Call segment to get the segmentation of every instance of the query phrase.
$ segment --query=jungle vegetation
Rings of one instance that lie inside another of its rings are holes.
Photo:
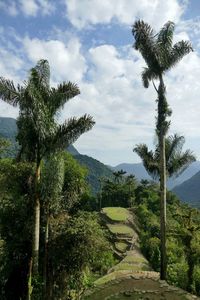
[[[142,74],[143,85],[147,88],[152,81],[157,95],[157,104],[156,131],[158,143],[154,152],[149,150],[146,144],[137,145],[134,149],[142,159],[145,167],[151,176],[158,178],[160,182],[137,181],[134,174],[127,176],[123,170],[117,172],[105,171],[104,177],[99,179],[100,190],[96,195],[87,181],[88,171],[83,162],[88,161],[87,157],[76,160],[65,149],[74,142],[84,133],[92,129],[95,123],[92,117],[86,114],[78,118],[72,117],[61,125],[57,121],[57,114],[65,103],[80,93],[78,86],[70,82],[63,82],[54,87],[50,87],[50,68],[47,60],[42,59],[30,70],[27,81],[22,85],[16,85],[10,80],[0,76],[0,98],[10,104],[19,107],[19,116],[17,120],[17,155],[9,155],[9,141],[0,138],[0,296],[2,300],[71,299],[80,299],[84,290],[92,286],[95,280],[107,272],[116,262],[111,237],[103,224],[100,211],[106,207],[125,207],[136,214],[140,227],[141,248],[154,270],[159,271],[162,279],[166,279],[171,283],[200,296],[200,212],[181,203],[174,194],[166,190],[166,178],[184,170],[196,158],[190,150],[182,151],[184,137],[177,135],[166,137],[171,122],[167,119],[171,114],[166,97],[166,89],[163,78],[166,72],[177,64],[184,56],[192,51],[190,42],[181,41],[173,45],[174,22],[167,22],[157,35],[148,24],[139,20],[133,26],[132,32],[135,39],[135,47],[142,55],[147,65]],[[101,169],[99,164],[95,169]],[[93,177],[89,179],[92,184]]]

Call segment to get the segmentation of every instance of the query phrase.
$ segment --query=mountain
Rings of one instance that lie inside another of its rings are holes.
[[[10,118],[0,117],[0,136],[4,137],[5,138],[10,140],[15,141],[15,138],[17,133],[17,129],[16,120],[12,118]]]
[[[95,194],[99,191],[101,187],[101,182],[99,181],[103,178],[111,178],[113,175],[112,171],[109,168],[99,161],[93,158],[86,155],[80,155],[80,154],[73,157],[81,164],[81,165],[86,166],[89,172],[87,178],[90,185],[91,185],[92,191]]]
[[[136,178],[140,181],[142,179],[152,179],[146,171],[142,163],[129,164],[127,163],[122,163],[114,167],[110,167],[113,169],[111,170],[117,171],[121,170],[121,169],[127,172],[128,175],[132,174],[136,176]]]
[[[142,163],[133,164],[123,163],[111,168],[113,168],[111,169],[117,171],[122,169],[128,173],[126,174],[134,174],[138,180],[145,179],[152,179],[146,171]],[[193,162],[182,174],[177,177],[171,178],[169,179],[167,185],[170,190],[174,188],[176,186],[182,183],[190,178],[194,175],[199,171],[200,171],[200,161],[195,161],[197,162]]]
[[[192,206],[200,208],[200,171],[197,173],[189,179],[185,181],[181,184],[175,187],[172,191],[183,201],[191,205]]]
[[[71,153],[78,162],[83,165],[86,166],[89,171],[87,178],[88,182],[91,186],[92,191],[93,193],[97,193],[99,191],[100,187],[100,178],[105,177],[111,177],[112,175],[112,171],[106,166],[102,163],[95,159],[86,155],[81,155],[73,145],[70,145],[67,149],[68,152]],[[9,156],[13,157],[16,155],[18,147],[19,147],[15,139],[17,132],[16,120],[12,118],[10,118],[0,117],[0,136],[9,139],[12,143],[11,149],[10,150],[8,154]]]

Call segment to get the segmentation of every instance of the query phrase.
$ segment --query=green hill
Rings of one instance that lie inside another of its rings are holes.
[[[99,161],[93,158],[86,155],[82,155],[80,154],[73,157],[82,165],[86,166],[89,172],[88,175],[88,181],[92,188],[92,192],[95,194],[99,191],[100,187],[100,179],[105,177],[108,178],[112,177],[112,172],[109,168]]]
[[[83,297],[84,300],[102,300],[111,299],[126,300],[124,299],[137,300],[143,299],[150,300],[157,300],[161,299],[169,300],[200,299],[193,295],[192,295],[181,289],[171,285],[164,281],[159,280],[159,273],[152,270],[151,266],[147,260],[143,255],[140,248],[140,242],[138,234],[139,230],[137,222],[138,222],[137,217],[132,210],[119,207],[107,207],[102,210],[101,214],[103,222],[111,233],[114,249],[121,257],[119,262],[109,270],[107,274],[101,277],[94,282],[94,286],[86,291]],[[118,250],[118,244],[125,244],[126,247],[122,250]],[[115,225],[116,229],[113,233],[112,227]],[[129,228],[131,235],[127,232],[126,228]]]
[[[200,170],[199,172],[181,184],[177,186],[173,189],[173,192],[183,201],[189,204],[194,207],[200,208]]]

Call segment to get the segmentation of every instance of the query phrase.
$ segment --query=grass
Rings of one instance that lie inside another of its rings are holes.
[[[124,235],[130,237],[132,237],[134,234],[134,230],[130,227],[126,225],[122,224],[109,224],[107,225],[110,231],[114,234]]]
[[[137,256],[130,255],[126,256],[123,260],[124,262],[129,263],[137,263],[139,264],[144,263],[148,263],[148,261],[142,256]]]
[[[128,210],[124,208],[118,207],[107,207],[102,209],[103,213],[105,213],[107,217],[113,221],[119,222],[123,222],[127,221],[127,219],[131,216]]]
[[[116,249],[121,252],[125,252],[126,251],[128,246],[127,243],[123,242],[116,242],[115,245]]]
[[[100,286],[107,283],[117,279],[127,277],[125,276],[130,275],[130,271],[128,270],[120,270],[118,271],[113,271],[113,272],[102,277],[98,279],[94,282],[95,286]]]
[[[120,263],[114,267],[114,270],[117,271],[125,270],[128,271],[128,270],[133,272],[136,271],[150,271],[151,269],[148,264],[144,265],[144,263],[142,266],[137,264],[121,263]]]

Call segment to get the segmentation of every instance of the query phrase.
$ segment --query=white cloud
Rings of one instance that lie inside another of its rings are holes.
[[[20,0],[21,9],[24,14],[28,16],[36,16],[38,12],[39,8],[39,7],[35,0]]]
[[[95,25],[101,23],[108,24],[114,19],[123,24],[132,25],[136,18],[141,18],[153,25],[157,26],[161,26],[169,20],[178,22],[186,6],[186,1],[171,0],[165,1],[167,0],[139,0],[135,1],[125,0],[89,0],[65,0],[66,5],[67,9],[67,16],[71,23],[77,28],[81,29],[90,25]]]
[[[43,16],[49,15],[53,13],[55,10],[55,3],[51,0],[7,0],[9,1],[0,0],[0,9],[4,10],[5,12],[11,16],[17,16],[21,11],[25,16],[30,17],[36,17],[39,13]]]
[[[138,57],[138,53],[132,49],[132,56],[134,59],[121,57],[119,50],[111,45],[103,45],[89,49],[89,61],[90,69],[88,73],[89,83],[84,82],[80,83],[81,95],[77,97],[76,101],[72,101],[66,104],[62,113],[62,120],[71,115],[78,116],[86,112],[92,115],[96,122],[94,129],[79,139],[76,144],[81,152],[89,154],[94,156],[94,152],[98,159],[103,159],[104,155],[104,162],[109,163],[108,156],[112,164],[119,162],[123,152],[129,159],[134,156],[131,150],[135,144],[147,140],[150,144],[154,133],[154,123],[155,95],[153,89],[144,90],[141,83],[140,73],[142,69],[143,63],[142,59]],[[107,159],[105,162],[105,150]]]
[[[76,144],[80,152],[88,154],[109,164],[117,164],[118,162],[140,160],[132,152],[133,145],[143,142],[152,145],[155,132],[156,94],[152,86],[148,89],[144,89],[141,80],[141,73],[145,63],[140,54],[127,44],[122,48],[107,44],[91,47],[85,54],[79,38],[73,36],[73,32],[64,32],[55,28],[54,36],[49,34],[47,39],[32,38],[28,37],[18,39],[18,45],[21,41],[21,48],[16,51],[11,43],[7,44],[7,48],[0,48],[0,65],[1,75],[12,79],[16,82],[21,80],[21,69],[28,71],[29,67],[34,65],[39,59],[44,58],[48,59],[50,63],[52,80],[53,84],[66,80],[78,83],[82,94],[66,104],[61,115],[62,120],[74,115],[79,116],[85,113],[89,113],[94,117],[96,124],[94,128],[78,140]],[[182,7],[178,1],[146,1],[142,0],[135,5],[135,1],[120,0],[116,1],[77,1],[68,0],[68,8],[68,14],[72,23],[78,28],[99,23],[108,23],[114,18],[119,22],[131,25],[136,17],[145,17],[146,20],[154,25],[161,25],[169,19],[178,18],[182,15]],[[200,58],[195,52],[185,57],[171,72],[164,76],[167,88],[167,96],[169,103],[173,110],[171,131],[180,133],[186,136],[187,147],[193,147],[192,143],[188,145],[187,141],[200,138],[198,101],[200,92],[200,85],[198,81],[200,77]],[[191,33],[187,28],[179,25],[175,37],[175,41],[189,38]],[[15,116],[17,113],[1,102],[0,115]],[[42,7],[43,0],[34,0],[38,7]],[[32,15],[42,13],[37,9],[32,9]],[[50,11],[47,6],[46,14]],[[129,5],[127,10],[125,5]]]
[[[1,71],[0,76],[2,76],[9,79],[14,81],[15,84],[20,82],[21,80],[19,74],[22,67],[23,69],[24,63],[21,58],[17,57],[16,55],[9,51],[3,48],[0,48],[0,69]],[[0,116],[5,117],[11,117],[16,118],[18,115],[18,108],[15,108],[8,104],[0,100]]]
[[[40,7],[40,9],[43,15],[49,15],[55,11],[55,2],[53,1],[54,2],[47,0],[37,0],[38,4]]]
[[[40,59],[44,58],[48,60],[50,64],[52,73],[52,78],[53,82],[68,81],[68,80],[78,82],[82,80],[83,76],[87,69],[87,65],[85,59],[81,53],[81,45],[78,39],[74,38],[70,39],[66,45],[62,42],[57,40],[49,40],[49,41],[37,39],[38,38],[31,39],[28,37],[26,37],[23,42],[25,51],[29,59],[34,63],[35,63]]]
[[[76,101],[72,101],[66,105],[62,114],[63,119],[70,115],[79,115],[86,112],[91,114],[96,119],[96,124],[93,130],[80,138],[76,144],[80,152],[86,153],[96,157],[102,160],[106,163],[115,164],[123,160],[128,161],[139,160],[132,152],[133,145],[144,142],[151,146],[155,135],[156,98],[157,96],[155,91],[151,86],[148,90],[142,86],[141,79],[141,72],[145,63],[135,50],[131,49],[132,56],[127,47],[127,56],[121,56],[121,50],[111,45],[101,45],[103,46],[94,47],[89,50],[90,58],[90,68],[88,72],[90,83],[81,83],[81,94]],[[199,96],[200,92],[200,84],[197,79],[200,78],[200,58],[195,52],[188,55],[172,70],[165,76],[165,80],[167,88],[167,99],[173,111],[171,119],[171,128],[170,132],[177,132],[186,136],[186,147],[196,151],[189,142],[193,138],[200,138],[199,122],[200,118],[200,113],[198,109]],[[183,32],[175,37],[175,39],[186,38],[187,34]],[[200,154],[198,149],[197,155]]]
[[[6,2],[2,0],[0,0],[0,9],[3,10],[11,16],[16,16],[18,13],[17,6],[16,8],[16,3],[13,1],[6,1]]]

